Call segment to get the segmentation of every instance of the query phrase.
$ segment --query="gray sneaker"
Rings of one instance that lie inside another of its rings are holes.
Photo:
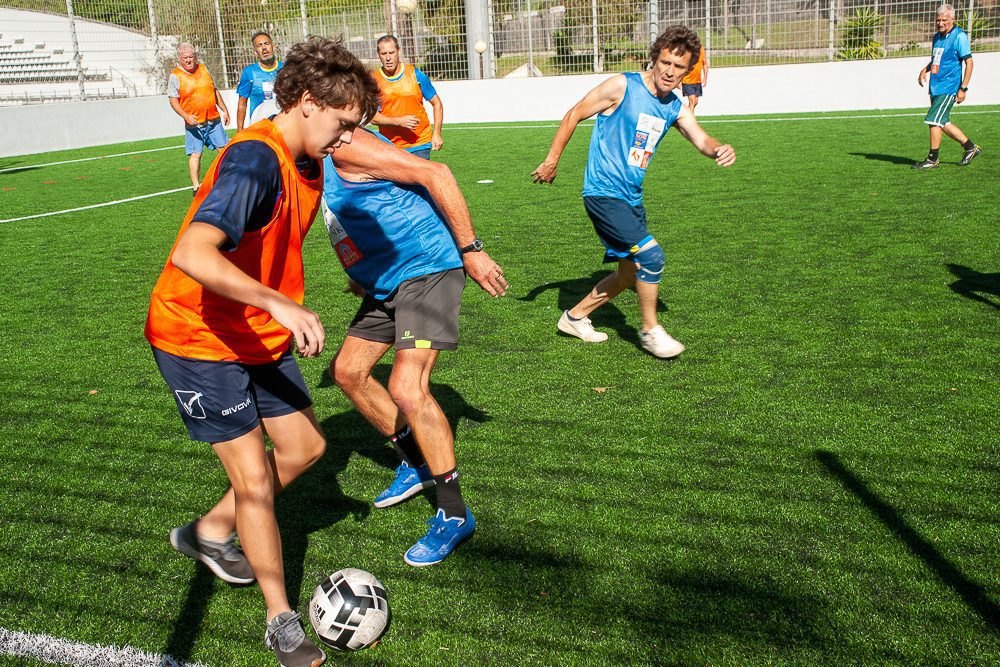
[[[184,555],[202,562],[219,578],[231,584],[249,584],[255,582],[255,576],[241,548],[235,545],[232,537],[226,542],[217,542],[198,537],[195,527],[196,521],[186,525],[172,529],[170,533],[170,543],[176,550]]]
[[[974,147],[965,152],[962,159],[959,164],[962,166],[968,166],[974,158],[982,153],[982,148],[978,145],[974,145]]]
[[[326,661],[326,656],[320,648],[307,638],[300,621],[301,616],[298,612],[288,611],[276,616],[268,622],[265,635],[265,644],[269,649],[273,650],[278,661],[282,667],[317,667]]]

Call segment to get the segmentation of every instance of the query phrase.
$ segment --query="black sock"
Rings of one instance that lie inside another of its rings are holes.
[[[931,149],[929,152],[928,156],[928,160],[934,161],[938,160],[939,153],[939,149]]]
[[[566,310],[566,315],[569,320],[573,322],[576,322],[582,319],[584,318],[579,318],[575,317],[570,314],[569,310]]]
[[[962,145],[963,149],[966,151],[972,150],[975,146],[975,143],[970,139],[969,139],[964,143]]]
[[[411,428],[408,424],[398,432],[390,437],[390,440],[396,448],[397,452],[402,460],[412,467],[418,467],[425,464],[425,460],[413,436]]]
[[[463,500],[458,479],[459,475],[456,468],[441,475],[434,475],[436,485],[437,503],[438,508],[442,509],[447,517],[459,517],[464,519],[466,515],[466,506]]]

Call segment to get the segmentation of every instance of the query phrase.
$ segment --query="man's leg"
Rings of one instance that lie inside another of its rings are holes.
[[[348,397],[357,410],[381,433],[390,439],[401,459],[393,483],[373,500],[376,507],[388,507],[407,500],[433,484],[429,470],[404,416],[384,386],[372,377],[371,372],[375,365],[390,348],[392,344],[366,340],[349,334],[331,364],[330,372],[335,382]]]
[[[389,393],[411,426],[415,438],[430,468],[437,488],[437,511],[428,532],[405,553],[404,561],[413,566],[426,566],[441,562],[465,539],[475,530],[475,520],[466,506],[460,490],[452,430],[440,406],[430,393],[429,378],[438,355],[437,349],[398,349],[389,383]]]
[[[689,105],[689,109],[693,114],[700,98],[696,95],[689,95],[688,97]]]
[[[568,311],[570,316],[576,319],[587,317],[594,311],[614,298],[623,291],[635,284],[636,268],[635,263],[630,259],[624,258],[619,261],[618,269],[601,280],[586,297]]]
[[[198,188],[200,184],[200,170],[201,152],[191,153],[188,157],[189,165],[189,173],[194,190]]]
[[[969,143],[970,143],[968,137],[955,125],[949,122],[941,128],[937,128],[939,132],[937,143],[939,148],[941,141],[940,131],[941,131],[949,137],[964,146]]]

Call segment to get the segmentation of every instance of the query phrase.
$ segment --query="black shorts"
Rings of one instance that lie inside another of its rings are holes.
[[[348,335],[370,341],[395,344],[396,349],[426,349],[447,350],[456,349],[458,344],[459,320],[461,297],[466,281],[464,269],[452,269],[446,271],[422,276],[404,281],[388,299],[380,301],[367,294],[348,330]]]
[[[692,96],[692,95],[700,97],[703,93],[701,83],[695,84],[690,84],[682,83],[682,95],[685,97]]]
[[[192,439],[211,443],[226,442],[248,433],[258,426],[261,418],[276,417],[300,411],[313,405],[300,370],[291,352],[271,364],[246,364],[228,361],[211,361],[185,358],[170,354],[153,347],[153,355],[163,377],[174,394],[178,409]]]
[[[593,224],[595,230],[606,249],[605,262],[626,258],[637,252],[638,248],[653,238],[647,230],[646,211],[642,205],[634,206],[621,199],[610,197],[584,196],[583,199],[585,208]]]

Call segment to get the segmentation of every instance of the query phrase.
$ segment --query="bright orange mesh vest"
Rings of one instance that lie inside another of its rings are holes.
[[[194,72],[190,73],[180,67],[173,69],[171,73],[177,76],[180,84],[179,93],[179,104],[184,111],[196,117],[199,124],[220,117],[216,104],[215,85],[207,69],[203,64],[199,64]]]
[[[277,360],[288,350],[291,334],[265,311],[216,295],[173,265],[173,248],[152,294],[144,336],[156,348],[178,356],[197,359],[263,364]],[[259,230],[245,233],[236,249],[223,255],[249,276],[302,304],[304,295],[302,243],[316,216],[322,191],[322,171],[315,180],[307,180],[299,173],[278,129],[270,120],[263,120],[239,133],[226,145],[208,170],[204,181],[214,185],[220,164],[228,150],[237,143],[250,140],[263,141],[278,155],[282,181],[282,194],[267,225]],[[177,238],[187,229],[211,188],[202,186],[187,213]]]
[[[378,132],[403,149],[430,143],[432,139],[432,127],[423,104],[423,96],[412,66],[402,63],[403,71],[398,79],[389,80],[380,67],[373,75],[380,90],[382,102],[381,113],[387,116],[394,116],[416,115],[419,120],[418,125],[413,129],[394,126],[380,126]]]

